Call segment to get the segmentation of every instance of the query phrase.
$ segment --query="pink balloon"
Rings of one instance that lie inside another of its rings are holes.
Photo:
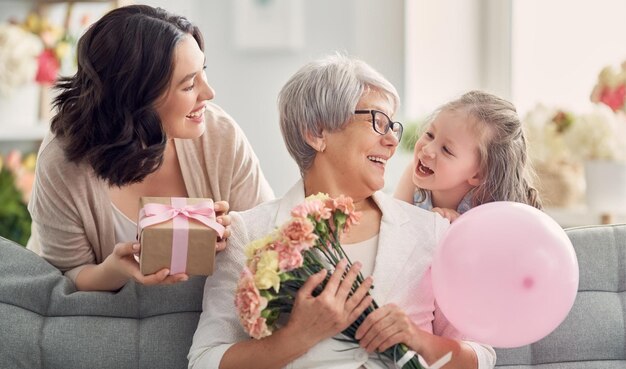
[[[524,204],[509,202],[493,202],[473,208],[453,222],[436,249],[432,266],[433,289],[438,305],[451,324],[472,340],[498,347],[518,347],[537,341],[552,332],[565,318],[573,305],[578,287],[579,274],[577,258],[571,242],[561,227],[549,216],[537,209]]]

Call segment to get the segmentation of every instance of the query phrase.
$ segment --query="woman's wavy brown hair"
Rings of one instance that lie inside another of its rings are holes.
[[[67,159],[72,162],[87,162],[93,169],[97,176],[111,185],[121,186],[142,181],[149,174],[157,170],[162,163],[166,142],[166,137],[160,118],[155,109],[155,103],[166,91],[171,80],[174,67],[174,51],[179,41],[189,34],[194,37],[200,48],[204,49],[203,39],[199,29],[183,17],[172,14],[162,9],[143,5],[132,5],[112,10],[91,26],[78,42],[78,70],[74,76],[60,79],[54,87],[60,91],[53,104],[58,110],[51,123],[51,130],[62,142]]]

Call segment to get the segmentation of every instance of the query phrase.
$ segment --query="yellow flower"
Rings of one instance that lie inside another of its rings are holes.
[[[29,153],[23,160],[22,164],[24,168],[31,172],[35,170],[36,162],[36,154],[34,153]],[[1,169],[1,164],[0,167]]]
[[[249,261],[252,258],[257,250],[261,249],[272,242],[276,240],[277,232],[273,232],[268,235],[262,238],[254,240],[248,244],[245,248],[245,254]]]
[[[331,197],[328,194],[319,192],[317,194],[311,195],[307,197],[306,197],[305,201],[310,202],[308,201],[312,201],[319,200],[323,202]]]
[[[64,41],[59,41],[61,42],[58,42],[54,50],[55,55],[57,59],[62,60],[68,53],[70,49],[70,47],[69,43]]]
[[[28,31],[37,34],[39,33],[42,27],[41,22],[42,24],[42,19],[35,13],[29,13],[24,23],[24,28]]]
[[[273,287],[276,292],[278,292],[280,285],[280,277],[278,273],[278,253],[275,251],[265,251],[262,255],[257,265],[257,270],[254,277],[256,287],[263,290]]]

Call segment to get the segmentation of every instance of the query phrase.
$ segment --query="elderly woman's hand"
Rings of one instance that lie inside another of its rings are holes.
[[[415,325],[402,309],[393,304],[387,304],[377,309],[370,314],[368,316],[357,330],[355,337],[359,342],[360,346],[370,353],[375,351],[382,352],[399,343],[403,343],[415,350],[419,345],[420,341],[417,337],[424,332],[415,326]]]
[[[229,203],[225,201],[217,201],[214,205],[214,209],[216,213],[216,221],[225,227],[224,235],[220,238],[218,238],[218,242],[216,244],[216,253],[224,250],[226,246],[226,239],[230,236],[231,232],[229,228],[231,224],[231,217],[227,214],[229,210]]]
[[[372,278],[368,277],[354,293],[350,296],[351,287],[355,281],[361,267],[360,263],[355,263],[351,269],[346,273],[345,278],[341,279],[346,269],[347,262],[344,258],[338,263],[334,272],[329,279],[323,291],[317,296],[312,296],[313,290],[326,278],[326,271],[324,270],[310,277],[298,292],[296,300],[288,323],[285,329],[291,329],[293,334],[299,334],[301,338],[308,346],[312,346],[327,338],[332,337],[341,332],[357,319],[372,302],[372,297],[367,294],[372,284]]]

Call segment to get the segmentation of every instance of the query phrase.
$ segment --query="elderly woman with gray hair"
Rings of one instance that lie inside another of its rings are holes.
[[[496,355],[491,347],[467,341],[449,324],[436,306],[431,285],[430,268],[434,247],[450,223],[438,215],[395,199],[379,191],[383,188],[386,162],[393,156],[402,135],[402,125],[391,120],[399,106],[399,97],[394,87],[385,78],[364,62],[344,56],[335,55],[307,64],[290,79],[280,92],[279,103],[281,129],[288,150],[299,166],[302,178],[283,198],[262,204],[246,212],[232,213],[232,235],[227,248],[217,256],[217,271],[206,282],[202,313],[189,355],[190,368],[384,368],[388,365],[374,352],[383,350],[403,342],[430,364],[452,351],[452,359],[446,368],[493,368]],[[345,271],[345,261],[339,263],[322,293],[314,297],[311,292],[326,276],[324,272],[313,275],[301,289],[287,321],[271,335],[259,340],[251,340],[240,325],[234,303],[234,292],[245,261],[244,248],[250,241],[263,237],[290,218],[290,210],[304,201],[305,197],[319,192],[328,193],[332,198],[342,194],[353,198],[356,207],[362,214],[360,223],[340,239],[345,251],[355,263],[342,281],[340,277]],[[381,307],[368,316],[356,333],[359,345],[341,340],[341,332],[353,322],[372,301],[366,293],[373,282],[377,285],[370,293]],[[367,279],[352,296],[348,293],[355,274],[360,270]]]

